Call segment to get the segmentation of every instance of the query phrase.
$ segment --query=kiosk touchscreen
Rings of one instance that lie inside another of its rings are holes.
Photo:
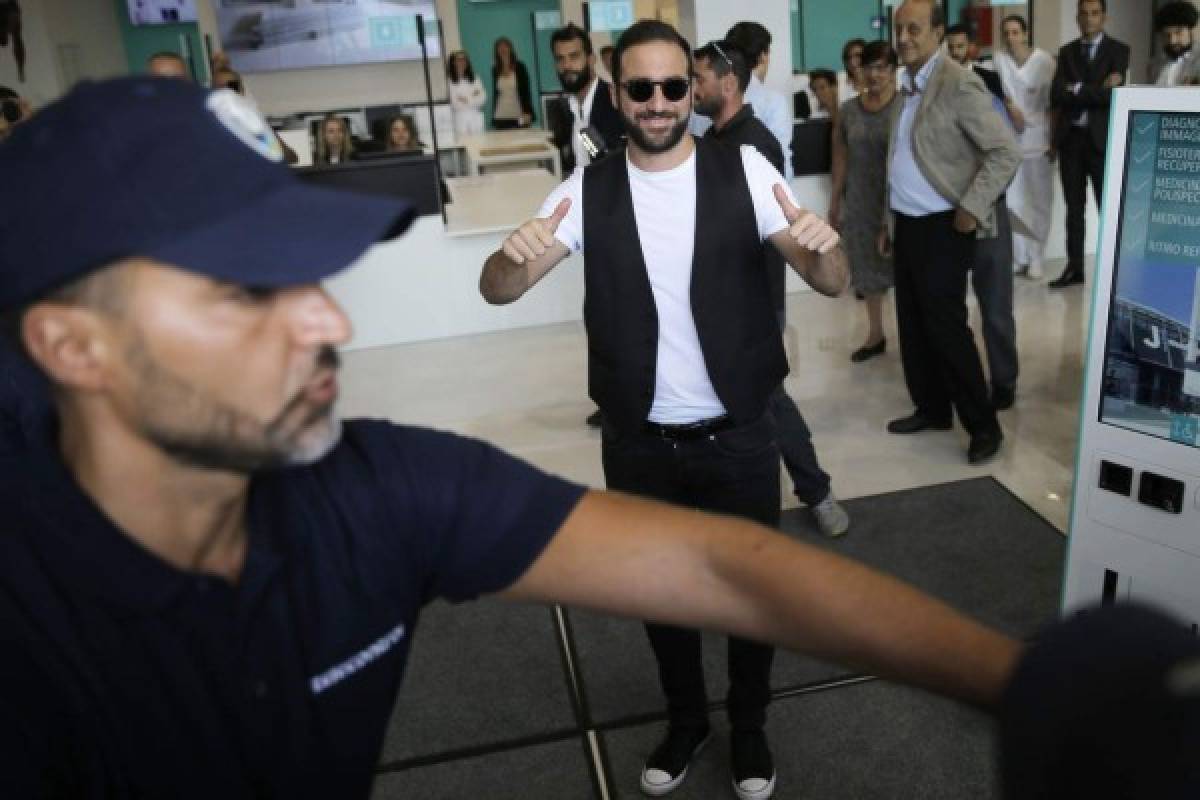
[[[1161,606],[1193,628],[1200,619],[1200,90],[1139,88],[1114,91],[1101,231],[1073,501],[1063,609],[1132,600]]]

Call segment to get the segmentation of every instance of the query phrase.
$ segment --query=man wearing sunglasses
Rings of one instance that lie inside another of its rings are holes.
[[[847,263],[835,231],[820,218],[796,207],[781,174],[753,147],[732,148],[712,139],[695,139],[686,131],[692,108],[690,45],[668,24],[649,20],[636,23],[619,38],[614,55],[614,99],[629,137],[625,156],[605,159],[576,172],[547,198],[538,216],[514,231],[484,265],[480,287],[489,303],[514,302],[572,252],[583,251],[586,292],[584,314],[589,346],[589,391],[603,414],[602,459],[608,488],[777,526],[780,506],[779,451],[768,401],[788,372],[764,262],[767,240],[811,286],[834,297],[847,286]],[[709,737],[699,632],[647,623],[668,706],[669,731],[645,764],[640,787],[652,796],[665,795],[683,783],[690,760]],[[733,782],[738,797],[762,800],[773,793],[776,772],[764,733],[772,648],[733,636],[729,641]]]

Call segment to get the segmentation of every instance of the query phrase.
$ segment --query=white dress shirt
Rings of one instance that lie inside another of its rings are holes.
[[[927,180],[916,161],[912,143],[912,132],[916,115],[930,76],[942,56],[938,51],[915,75],[915,91],[905,75],[902,89],[904,101],[895,137],[893,157],[888,173],[890,208],[894,211],[910,217],[919,217],[948,211],[954,208]]]
[[[791,164],[791,146],[794,129],[792,103],[781,93],[768,88],[753,72],[744,95],[744,100],[752,106],[755,116],[766,126],[779,142],[784,155],[785,167],[785,175],[789,180],[793,176]]]
[[[1081,38],[1079,42],[1087,42],[1088,46],[1088,60],[1089,64],[1095,58],[1098,48],[1104,37],[1103,31],[1090,42]],[[1088,123],[1088,112],[1085,110],[1072,120],[1072,125],[1076,127],[1087,127]],[[1078,94],[1083,85],[1082,82],[1077,82],[1072,87],[1072,93]]]
[[[590,116],[599,82],[598,77],[594,76],[590,86],[584,97],[582,105],[574,93],[568,94],[568,103],[574,117],[571,139],[572,148],[574,152],[576,165],[585,166],[591,163],[590,156],[583,144],[580,134],[589,124]]]

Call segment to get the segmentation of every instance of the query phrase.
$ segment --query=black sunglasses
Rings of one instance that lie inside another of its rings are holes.
[[[664,98],[669,102],[678,102],[686,96],[690,88],[690,81],[683,77],[673,77],[658,81],[647,79],[633,79],[625,81],[621,84],[632,101],[640,103],[648,102],[653,96],[655,87],[661,87]]]

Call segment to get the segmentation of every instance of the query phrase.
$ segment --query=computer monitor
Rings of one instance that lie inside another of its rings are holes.
[[[436,162],[433,156],[420,153],[379,153],[368,155],[364,159],[337,165],[305,167],[294,170],[302,179],[324,187],[370,194],[376,194],[406,199],[414,205],[419,215],[441,213],[441,195]]]
[[[1129,121],[1122,179],[1105,352],[1103,393],[1098,415],[1102,423],[1193,447],[1200,446],[1200,245],[1200,112],[1174,111],[1134,111]]]

